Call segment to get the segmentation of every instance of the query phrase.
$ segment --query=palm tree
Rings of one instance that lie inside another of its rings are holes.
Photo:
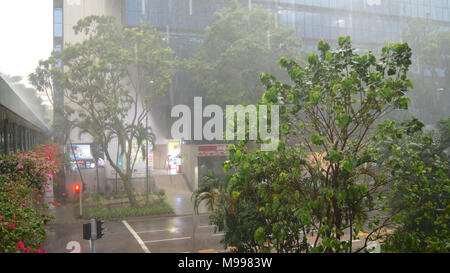
[[[191,199],[194,205],[195,214],[199,214],[199,208],[201,203],[206,202],[207,207],[209,211],[213,211],[215,203],[219,200],[221,195],[219,187],[220,187],[220,179],[211,171],[208,175],[204,176],[203,181],[203,185],[197,190],[193,193]]]

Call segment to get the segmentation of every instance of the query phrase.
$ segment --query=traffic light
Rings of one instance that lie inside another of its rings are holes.
[[[91,240],[91,224],[89,223],[87,224],[83,224],[83,239],[86,240]]]
[[[105,221],[103,220],[96,220],[97,235],[97,239],[101,239],[105,234],[104,235],[105,225]]]
[[[80,184],[76,184],[75,186],[74,184],[74,192],[78,194],[79,193],[80,193],[81,188]]]

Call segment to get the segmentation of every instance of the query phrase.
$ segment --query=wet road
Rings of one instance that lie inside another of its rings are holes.
[[[223,235],[219,233],[214,233],[214,227],[209,225],[208,215],[202,215],[195,218],[191,216],[165,217],[155,218],[146,218],[118,221],[105,221],[106,236],[95,243],[96,253],[199,253],[218,252],[224,250],[220,243]],[[90,253],[90,248],[89,241],[82,240],[82,224],[89,221],[80,222],[75,223],[59,224],[49,225],[50,231],[47,239],[44,245],[44,249],[51,253],[68,253],[72,251],[76,251],[79,243],[81,253]],[[67,245],[71,242],[76,247],[73,250],[67,249]],[[194,233],[193,223],[196,223],[196,228]]]

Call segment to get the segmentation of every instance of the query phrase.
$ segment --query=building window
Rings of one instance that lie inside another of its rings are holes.
[[[63,35],[63,12],[62,8],[55,8],[54,11],[54,37],[62,37]]]

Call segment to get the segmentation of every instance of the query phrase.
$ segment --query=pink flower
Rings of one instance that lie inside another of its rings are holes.
[[[15,228],[15,224],[14,223],[10,223],[10,228],[13,229]]]
[[[17,249],[20,250],[24,250],[24,243],[21,241],[19,241],[16,245]]]
[[[25,254],[26,253],[30,253],[31,252],[31,248],[29,247],[28,247],[24,249]]]
[[[23,165],[21,160],[16,167],[18,170],[23,170]]]
[[[59,203],[56,205],[59,207],[61,207],[61,204]]]
[[[25,204],[27,203],[26,200],[23,200],[22,203]]]

